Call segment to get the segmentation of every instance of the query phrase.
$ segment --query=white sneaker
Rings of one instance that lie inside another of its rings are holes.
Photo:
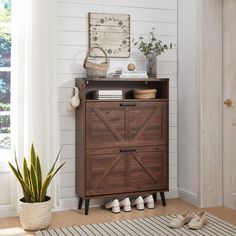
[[[201,213],[194,213],[194,215],[190,222],[189,221],[188,226],[190,229],[194,229],[197,230],[202,228],[205,223],[206,225],[207,221],[207,217],[204,212],[199,212]]]
[[[179,229],[177,228],[181,228],[184,225],[191,220],[191,215],[189,211],[185,212],[186,213],[176,215],[176,217],[169,223],[169,227]]]
[[[142,197],[140,196],[135,199],[133,200],[132,201],[131,205],[134,206],[136,206],[136,209],[140,210],[144,210],[144,201]]]
[[[153,209],[154,207],[154,199],[152,195],[150,195],[144,198],[144,204],[147,204],[147,208],[149,209]]]
[[[128,197],[124,199],[119,202],[121,208],[122,207],[124,208],[122,209],[126,212],[130,212],[131,210],[131,203],[129,198]]]
[[[119,199],[116,199],[112,200],[105,204],[105,208],[108,209],[110,209],[111,208],[113,213],[120,213],[120,204],[118,200]]]

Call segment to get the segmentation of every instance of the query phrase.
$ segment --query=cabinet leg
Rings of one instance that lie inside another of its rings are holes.
[[[79,199],[78,209],[81,209],[82,208],[83,200],[80,196]]]
[[[86,199],[85,202],[85,215],[88,215],[89,207],[90,199]]]
[[[155,191],[152,195],[153,195],[154,202],[158,201],[157,200],[157,195]]]
[[[164,206],[166,206],[165,193],[164,192],[160,192],[161,199],[163,207]]]

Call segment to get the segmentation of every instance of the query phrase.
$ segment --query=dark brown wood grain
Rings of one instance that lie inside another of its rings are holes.
[[[87,199],[100,197],[144,195],[156,192],[161,192],[163,197],[164,191],[168,191],[169,185],[168,130],[168,112],[169,102],[168,79],[137,79],[133,80],[129,79],[125,80],[111,79],[77,79],[77,85],[80,90],[81,105],[76,112],[76,193],[83,199]],[[121,89],[124,93],[124,99],[120,100],[93,100],[93,92],[99,89]],[[145,100],[132,98],[132,90],[137,88],[141,89],[150,88],[154,88],[158,90],[156,99]]]

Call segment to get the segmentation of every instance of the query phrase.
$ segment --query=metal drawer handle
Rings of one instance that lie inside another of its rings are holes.
[[[121,103],[120,106],[136,106],[136,103]]]
[[[124,153],[123,152],[125,153],[126,152],[136,152],[136,149],[120,149],[120,152]]]

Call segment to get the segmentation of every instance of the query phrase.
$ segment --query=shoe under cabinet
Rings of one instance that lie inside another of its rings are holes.
[[[168,116],[169,90],[168,79],[98,79],[81,78],[76,80],[76,85],[79,89],[79,94],[81,101],[80,107],[76,111],[76,192],[79,197],[79,208],[80,210],[85,199],[85,214],[88,214],[90,199],[99,198],[106,198],[145,195],[153,194],[155,200],[156,198],[156,193],[160,193],[163,205],[166,205],[164,192],[168,191],[169,186],[168,163]],[[122,90],[123,98],[121,99],[100,100],[94,99],[94,93],[99,90]],[[152,99],[133,99],[133,89],[157,89],[156,97]]]

